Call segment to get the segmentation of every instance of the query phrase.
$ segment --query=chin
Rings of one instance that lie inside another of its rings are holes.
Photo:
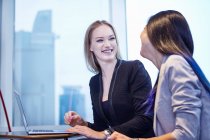
[[[142,52],[141,50],[140,52],[140,56],[144,57],[145,58],[143,53]]]
[[[106,60],[107,62],[111,62],[117,59],[115,58],[117,57],[113,57],[111,58],[107,58]]]
[[[139,54],[144,58],[149,60],[147,56],[142,53]]]

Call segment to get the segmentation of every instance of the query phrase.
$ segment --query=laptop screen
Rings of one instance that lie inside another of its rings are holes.
[[[25,113],[23,107],[22,102],[20,96],[19,92],[18,94],[17,91],[14,92],[15,96],[18,106],[18,107],[20,111],[20,113],[24,127],[25,127],[26,131],[28,131],[28,125]]]
[[[43,134],[41,135],[46,134],[68,134],[75,135],[75,133],[68,132],[65,128],[65,130],[54,130],[56,129],[45,130],[41,129],[43,130],[38,130],[32,129],[34,130],[29,130],[29,128],[26,117],[22,103],[20,96],[20,95],[16,90],[14,93],[15,95],[15,99],[16,97],[17,102],[20,112],[21,117],[23,122],[24,127],[26,131],[29,135],[32,134],[30,135],[35,135],[39,134],[37,135]]]

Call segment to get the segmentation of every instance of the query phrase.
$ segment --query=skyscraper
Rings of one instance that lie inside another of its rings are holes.
[[[64,124],[64,116],[66,112],[70,111],[74,111],[78,113],[78,114],[84,118],[86,117],[85,110],[85,95],[81,93],[81,87],[79,86],[64,86],[63,89],[63,94],[60,95],[60,101],[59,106],[60,104],[59,122],[60,124]]]
[[[16,33],[16,42],[15,71],[15,78],[17,85],[16,86],[20,88],[20,90],[26,113],[29,119],[29,123],[32,125],[50,125],[55,123],[55,73],[54,66],[55,60],[54,62],[55,57],[54,52],[55,40],[54,35],[52,31],[52,12],[49,10],[45,10],[43,11],[39,11],[36,16],[33,26],[32,32],[20,31]]]

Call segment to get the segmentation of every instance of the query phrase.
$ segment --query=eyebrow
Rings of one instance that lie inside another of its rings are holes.
[[[115,37],[114,33],[113,35],[109,35],[108,37]],[[105,37],[94,37],[97,39],[103,38]]]

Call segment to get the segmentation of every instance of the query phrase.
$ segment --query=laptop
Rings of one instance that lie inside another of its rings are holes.
[[[43,130],[29,129],[29,125],[28,125],[26,116],[24,110],[20,96],[20,94],[16,91],[14,92],[15,96],[18,106],[18,107],[20,111],[20,113],[24,127],[28,135],[43,135],[47,134],[45,135],[54,134],[76,134],[74,133],[69,132],[66,130]]]

